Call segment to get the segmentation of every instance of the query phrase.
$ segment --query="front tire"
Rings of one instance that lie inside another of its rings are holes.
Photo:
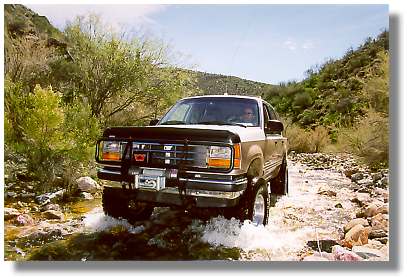
[[[122,218],[127,220],[131,223],[134,223],[136,221],[149,219],[153,211],[154,207],[146,203],[141,203],[133,200],[124,192],[122,188],[117,188],[105,187],[103,191],[102,202],[104,213],[109,216],[116,218]]]

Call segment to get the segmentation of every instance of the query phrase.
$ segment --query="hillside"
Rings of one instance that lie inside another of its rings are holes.
[[[261,96],[266,90],[271,88],[273,85],[248,80],[240,78],[233,76],[229,76],[218,74],[214,74],[198,71],[194,71],[197,81],[197,85],[201,91],[201,95],[216,94],[222,94],[227,92],[229,94],[247,95],[256,96]]]
[[[320,125],[328,126],[333,125],[338,126],[349,126],[355,123],[359,117],[364,115],[367,108],[375,108],[378,112],[388,113],[388,80],[389,34],[386,30],[374,39],[369,38],[355,50],[351,49],[339,60],[331,60],[316,68],[307,71],[307,78],[300,82],[294,82],[272,87],[263,96],[274,105],[280,113],[305,127],[314,127]]]

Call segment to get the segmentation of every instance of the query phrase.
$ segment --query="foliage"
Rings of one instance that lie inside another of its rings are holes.
[[[366,164],[373,168],[380,168],[378,167],[388,166],[389,144],[389,123],[388,118],[385,114],[376,112],[373,110],[369,110],[364,118],[355,126],[345,130],[345,129],[339,133],[338,142],[342,149],[352,152],[363,158]]]

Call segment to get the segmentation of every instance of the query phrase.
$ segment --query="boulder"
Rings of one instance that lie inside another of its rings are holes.
[[[16,222],[14,223],[21,226],[24,225],[30,225],[34,224],[34,219],[33,221],[32,217],[27,214],[21,214],[17,216],[14,222]]]
[[[345,238],[343,244],[345,246],[351,248],[356,245],[363,245],[368,243],[368,238],[370,230],[371,229],[360,224],[357,224],[351,229],[346,233]]]
[[[357,218],[350,221],[345,225],[344,230],[346,234],[349,230],[350,230],[355,226],[360,224],[361,225],[365,227],[369,226],[369,224],[367,220],[363,218]]]
[[[14,219],[21,214],[17,209],[13,208],[11,208],[5,207],[4,210],[4,220],[9,220]]]
[[[364,259],[352,251],[347,250],[342,247],[338,245],[337,245],[332,248],[332,253],[334,256],[335,260],[342,261],[361,261]]]
[[[97,182],[90,177],[81,177],[76,180],[76,181],[78,188],[81,191],[93,193],[99,190],[100,188],[100,187]]]
[[[48,210],[42,213],[42,214],[45,218],[49,219],[53,219],[64,220],[65,218],[63,213],[59,211],[52,210]]]

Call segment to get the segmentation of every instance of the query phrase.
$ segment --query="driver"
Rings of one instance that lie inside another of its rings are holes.
[[[254,124],[255,118],[254,112],[252,108],[248,107],[246,107],[245,109],[244,107],[243,113],[240,117],[241,121],[245,123],[250,123]]]

